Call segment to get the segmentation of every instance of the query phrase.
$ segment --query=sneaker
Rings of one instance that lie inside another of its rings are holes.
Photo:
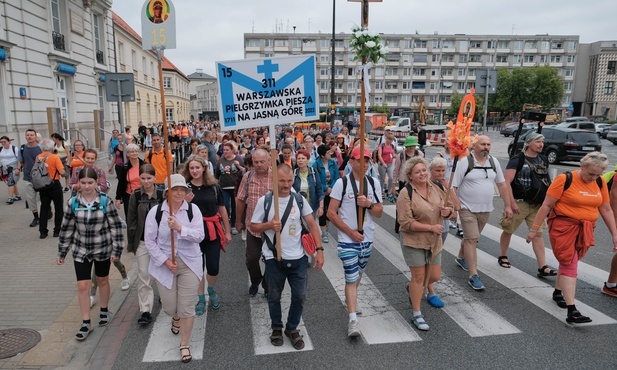
[[[258,284],[256,285],[251,285],[249,289],[249,294],[251,297],[255,297],[258,291],[259,286]]]
[[[66,186],[63,190],[64,192],[68,192],[69,190],[68,186],[67,188]]]
[[[8,204],[12,204],[14,203],[14,199],[11,197],[9,197],[6,202]]]
[[[457,228],[457,236],[462,237],[464,236],[463,230],[459,228],[458,230]]]
[[[59,232],[55,231],[53,233],[53,237],[59,237]]]
[[[449,221],[449,228],[452,229],[457,229],[457,224],[453,221]]]
[[[127,277],[123,279],[121,283],[121,290],[124,291],[128,290],[130,287],[130,279]]]
[[[30,227],[34,227],[38,226],[39,222],[39,220],[40,219],[36,218],[34,219],[33,219],[29,226]]]
[[[22,200],[21,196],[19,195],[14,195],[13,198],[14,201],[18,201]]]
[[[328,233],[327,231],[323,233],[321,237],[322,243],[329,243]]]
[[[357,337],[361,335],[361,333],[359,329],[358,321],[356,320],[350,320],[348,324],[348,337]]]
[[[94,305],[95,303],[95,296],[91,295],[90,298],[90,307],[91,309]]]
[[[141,316],[138,320],[138,324],[144,326],[145,326],[151,323],[152,321],[153,320],[151,315],[150,312],[143,312]]]
[[[244,230],[246,229],[242,230],[241,235],[241,239],[244,241],[246,241],[247,237],[246,230]]]
[[[464,258],[455,258],[455,261],[457,265],[459,265],[464,271],[468,271],[468,267]]]
[[[412,317],[412,321],[416,328],[423,331],[428,331],[430,328],[426,321],[425,320],[423,315],[417,315]]]
[[[479,278],[480,277],[476,274],[471,276],[470,275],[468,282],[471,287],[475,290],[479,291],[480,290],[484,290],[485,286],[484,285]]]
[[[231,234],[233,235],[237,235],[238,233],[237,229],[234,227],[232,227],[231,230]]]
[[[44,239],[48,237],[48,233],[46,232],[43,233],[42,231],[40,234],[40,239]]]
[[[606,294],[610,296],[617,297],[617,286],[612,288],[607,287],[605,282],[604,285],[602,289],[602,293]]]

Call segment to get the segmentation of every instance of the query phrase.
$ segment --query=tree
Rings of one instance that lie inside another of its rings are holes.
[[[543,106],[543,110],[548,110],[554,107],[558,107],[562,100],[564,92],[563,82],[556,69],[548,66],[537,66],[530,68],[515,68],[511,70],[504,68],[498,70],[498,82],[497,91],[494,97],[491,97],[489,106],[491,111],[510,112],[516,112],[520,111],[525,103]]]
[[[380,106],[381,105],[376,105],[373,107],[373,111],[376,113],[384,113],[390,115],[391,113],[391,109],[384,103]]]
[[[451,97],[451,104],[446,113],[450,118],[450,119],[455,120],[458,114],[460,107],[460,105],[464,97],[464,95],[458,93],[454,93]],[[474,113],[474,121],[482,121],[484,110],[484,96],[480,94],[474,94],[476,105],[476,109]]]

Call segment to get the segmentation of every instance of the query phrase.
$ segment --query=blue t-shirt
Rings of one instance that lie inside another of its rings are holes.
[[[39,145],[33,147],[29,147],[26,143],[23,147],[23,159],[22,157],[21,148],[19,154],[19,162],[23,163],[23,167],[22,172],[24,181],[31,182],[31,172],[32,168],[37,156],[42,153],[42,151]]]

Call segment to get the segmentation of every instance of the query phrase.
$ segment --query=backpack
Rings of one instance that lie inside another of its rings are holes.
[[[382,151],[385,146],[385,142],[380,144],[379,144],[377,148],[373,151],[372,155],[372,159],[374,163],[379,163],[378,160],[378,151],[381,146],[382,150]],[[394,153],[396,153],[396,148],[394,144],[391,144],[392,148],[394,149]]]
[[[566,179],[564,183],[563,192],[565,192],[571,185],[573,178],[572,172],[570,171],[565,171]],[[601,177],[596,178],[596,182],[600,190],[603,188],[603,182]]]
[[[462,176],[464,177],[470,172],[474,169],[482,169],[486,170],[490,168],[496,173],[496,167],[492,156],[489,155],[489,161],[490,167],[483,167],[475,166],[474,158],[472,154],[469,154],[468,159],[468,167],[464,175]]]
[[[538,154],[542,161],[541,165],[532,163],[525,157],[524,153],[520,152],[518,156],[519,161],[517,165],[515,178],[512,184],[512,189],[514,198],[524,199],[526,201],[536,204],[542,204],[543,202],[551,182],[547,167],[548,160],[545,156]],[[517,176],[523,167],[525,163],[529,166],[530,170],[531,187],[526,191],[517,180]]]
[[[160,228],[160,224],[162,217],[162,203],[159,203],[157,206],[155,215],[155,219],[157,223],[157,224]],[[193,205],[192,203],[188,203],[189,206],[187,211],[189,223],[193,218]]]
[[[255,173],[255,171],[254,170],[250,170],[248,173],[245,185],[245,193],[248,198],[249,185],[251,179]]]
[[[45,161],[52,154],[50,153],[41,158],[37,156],[32,168],[31,173],[31,182],[35,191],[41,191],[50,189],[54,183],[47,170]]]
[[[308,167],[309,171],[308,175],[312,175],[313,178],[315,183],[317,183],[316,178],[315,169],[311,167]],[[298,170],[300,170],[297,168],[295,169],[294,170],[294,178],[298,176],[299,176]]]
[[[610,192],[613,183],[614,177],[616,171],[614,170],[612,171],[610,171],[602,175],[602,176],[607,184],[607,187],[609,191]]]
[[[412,201],[413,191],[413,190],[410,184],[406,182],[405,187],[407,189],[410,202]],[[399,234],[400,226],[399,222],[398,221],[398,212],[396,212],[395,217],[395,233]]]
[[[302,221],[302,217],[303,201],[304,197],[300,194],[295,192],[292,192],[293,197],[289,201],[285,210],[281,218],[281,230],[283,229],[290,213],[293,204],[294,197],[300,209],[300,218]],[[264,210],[265,212],[263,222],[264,223],[268,221],[268,217],[272,204],[273,196],[273,192],[269,192],[265,195],[264,204]],[[266,243],[268,247],[272,252],[275,258],[277,257],[277,253],[275,245],[276,243],[276,233],[273,240],[268,237],[265,232],[262,232],[262,238]]]
[[[77,201],[77,196],[72,196],[70,201],[72,214],[75,215],[77,211],[93,211],[98,209],[102,210],[104,215],[106,215],[107,211],[108,198],[107,194],[100,192],[99,194],[100,198],[100,202],[98,207],[95,208],[91,207],[84,207],[78,208],[79,203]]]
[[[342,183],[343,187],[341,195],[341,205],[343,201],[346,191],[348,179],[348,177],[352,175],[350,172],[347,176],[343,176],[342,179]],[[367,179],[367,183],[370,183],[373,191],[375,201],[379,202],[379,198],[377,196],[374,184],[374,180],[372,176],[363,175],[365,176],[363,177]],[[354,188],[356,188],[355,181],[352,182],[352,188],[353,186],[355,192],[359,192],[359,190]],[[366,208],[362,208],[362,219],[364,219]],[[355,195],[354,193],[354,198],[356,201],[356,206],[355,208],[357,213],[357,200]],[[367,191],[366,187],[365,186],[365,191]]]

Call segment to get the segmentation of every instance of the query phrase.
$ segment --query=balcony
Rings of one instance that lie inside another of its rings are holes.
[[[96,50],[96,59],[97,63],[101,64],[105,64],[103,51],[99,50]]]
[[[66,51],[65,42],[65,38],[63,34],[58,33],[54,31],[52,31],[53,45],[55,50]]]

